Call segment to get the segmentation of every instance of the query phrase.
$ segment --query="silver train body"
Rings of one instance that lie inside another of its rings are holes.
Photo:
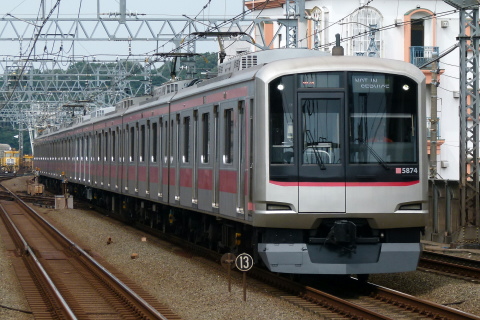
[[[44,179],[68,180],[68,184],[104,192],[112,198],[127,197],[149,209],[142,221],[153,221],[159,210],[169,210],[168,221],[173,224],[176,214],[188,212],[188,228],[201,228],[199,238],[214,239],[230,250],[249,250],[273,272],[301,274],[364,274],[415,271],[421,250],[420,235],[427,216],[427,187],[425,113],[425,78],[418,68],[405,62],[364,57],[327,56],[314,51],[287,49],[249,54],[220,66],[218,77],[198,82],[169,83],[157,89],[153,96],[132,99],[98,117],[85,116],[73,125],[45,133],[35,141],[35,165]],[[121,205],[112,200],[108,207],[115,211]]]

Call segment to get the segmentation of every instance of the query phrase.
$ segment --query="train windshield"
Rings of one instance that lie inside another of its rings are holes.
[[[417,163],[418,153],[416,132],[417,93],[415,84],[408,78],[400,76],[371,73],[350,73],[348,89],[349,95],[348,101],[349,121],[348,125],[349,145],[349,163],[363,164],[368,163]]]
[[[318,166],[324,171],[331,171],[335,167],[351,164],[380,164],[385,167],[390,163],[418,163],[417,109],[418,87],[414,80],[404,76],[389,74],[365,72],[320,72],[305,74],[284,76],[271,81],[269,88],[270,163],[274,166],[282,165],[283,169],[278,174],[287,174],[285,166]]]

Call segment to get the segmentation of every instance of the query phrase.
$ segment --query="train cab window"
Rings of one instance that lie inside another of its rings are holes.
[[[415,116],[417,112],[417,87],[414,81],[404,76],[373,73],[351,73],[349,80],[349,108],[350,116],[349,123],[350,163],[364,164],[369,163],[414,163],[418,161],[417,134],[417,125]]]
[[[226,164],[231,164],[233,161],[233,136],[234,136],[233,132],[234,128],[233,117],[233,109],[227,109],[224,114],[225,126],[224,145],[224,149],[223,162]]]
[[[140,151],[139,160],[140,162],[144,162],[145,160],[145,156],[146,140],[146,136],[145,125],[141,125],[140,128]]]
[[[210,147],[210,115],[209,113],[206,113],[202,114],[202,147],[201,162],[204,163],[208,163],[209,161]]]
[[[294,151],[295,147],[294,132],[294,124],[295,114],[294,109],[295,93],[294,76],[283,76],[271,82],[269,91],[270,107],[270,117],[269,121],[270,133],[270,164],[284,164],[291,165],[295,163]]]
[[[184,117],[183,122],[183,163],[189,163],[189,159],[190,153],[189,155],[190,145],[189,143],[190,139],[190,117]]]

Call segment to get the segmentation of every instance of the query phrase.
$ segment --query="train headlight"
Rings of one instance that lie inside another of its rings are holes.
[[[291,210],[290,206],[286,205],[276,204],[267,204],[267,210],[277,211],[278,210]]]
[[[280,91],[284,90],[284,85],[283,84],[279,84],[277,87],[278,90]]]
[[[405,86],[404,84],[402,88],[404,91],[408,91],[410,89],[409,85],[405,84]]]

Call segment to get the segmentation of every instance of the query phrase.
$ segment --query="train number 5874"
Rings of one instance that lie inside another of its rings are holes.
[[[409,174],[418,173],[418,168],[415,168],[412,167],[408,168],[401,168],[401,173],[404,174]]]

